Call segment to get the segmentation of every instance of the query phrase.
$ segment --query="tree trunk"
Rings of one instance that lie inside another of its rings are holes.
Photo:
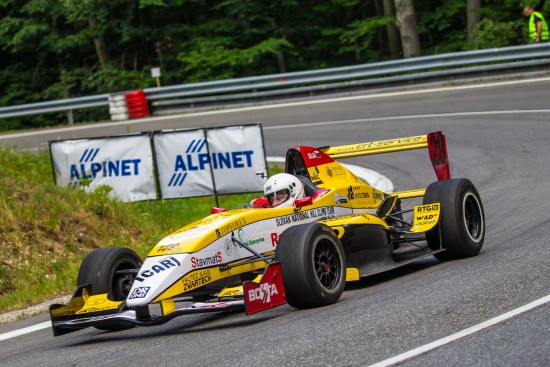
[[[275,55],[277,63],[279,73],[286,73],[286,61],[284,55],[280,49],[280,47],[277,47],[277,50]],[[272,27],[275,31],[278,27],[277,24],[274,18],[270,18],[269,20]],[[279,27],[279,32],[280,36],[284,39],[286,39],[285,29],[282,26],[280,29]]]
[[[468,42],[473,42],[474,38],[473,31],[474,27],[481,21],[481,14],[480,10],[481,6],[481,0],[467,0],[467,24]]]
[[[391,23],[391,24],[386,25],[386,30],[388,42],[391,58],[394,59],[399,58],[401,54],[401,49],[399,39],[399,34],[397,28],[395,24]],[[393,0],[383,0],[384,16],[387,17],[395,17],[395,11],[394,7]]]
[[[420,42],[417,30],[413,0],[394,0],[396,13],[397,26],[400,32],[403,52],[405,58],[420,56],[421,53]]]
[[[96,52],[101,68],[105,69],[109,61],[109,57],[106,44],[103,35],[97,32],[98,26],[98,22],[92,17],[88,18],[89,25],[92,31],[95,35],[93,40],[95,46]]]

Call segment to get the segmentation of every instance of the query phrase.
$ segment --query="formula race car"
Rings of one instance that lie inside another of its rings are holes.
[[[286,155],[285,172],[298,178],[303,185],[304,195],[286,207],[236,209],[228,211],[213,207],[212,214],[180,229],[161,240],[151,251],[144,261],[132,250],[120,247],[96,249],[84,258],[77,279],[77,288],[68,305],[54,304],[49,307],[55,337],[90,326],[105,330],[122,330],[138,325],[142,326],[159,325],[179,315],[243,309],[248,315],[286,303],[295,308],[309,308],[329,305],[338,301],[347,282],[399,267],[429,256],[444,260],[463,258],[477,255],[483,244],[485,233],[485,219],[481,199],[474,185],[465,178],[451,179],[444,135],[440,131],[424,135],[349,145],[318,148],[299,146],[289,149]],[[345,158],[415,149],[427,148],[438,179],[426,188],[387,193],[374,188],[336,160]],[[409,205],[410,209],[401,210],[413,197],[420,205]]]

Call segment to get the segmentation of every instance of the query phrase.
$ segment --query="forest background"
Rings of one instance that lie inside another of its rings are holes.
[[[172,85],[359,64],[410,57],[485,48],[510,46],[527,43],[527,19],[521,15],[523,7],[528,3],[545,15],[550,13],[550,2],[515,0],[220,0],[0,0],[0,106],[7,106],[157,86],[150,69],[158,66],[162,72],[162,85]],[[0,120],[0,131],[57,125],[67,118],[63,115],[50,115]],[[91,121],[107,117],[92,111],[79,111],[78,121]]]

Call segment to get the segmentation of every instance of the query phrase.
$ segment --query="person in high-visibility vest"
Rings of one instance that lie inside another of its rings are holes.
[[[530,41],[534,43],[545,42],[550,41],[550,34],[547,22],[541,13],[536,11],[530,5],[526,5],[523,10],[523,15],[529,18],[529,22],[528,26],[529,36]]]

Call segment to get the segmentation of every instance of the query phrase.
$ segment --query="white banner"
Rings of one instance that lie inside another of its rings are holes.
[[[212,195],[214,192],[204,129],[191,131],[164,133],[158,134],[153,136],[158,172],[158,181],[161,194],[163,198],[176,198]]]
[[[175,198],[219,194],[254,192],[262,191],[265,180],[264,175],[267,171],[261,129],[259,125],[210,129],[206,130],[182,131],[158,134],[154,136],[154,142],[159,178],[160,191],[163,198]],[[214,187],[212,176],[216,182]]]
[[[106,185],[112,188],[110,196],[126,202],[153,199],[157,199],[154,180],[154,172],[150,139],[145,135],[98,139],[70,140],[50,143],[50,150],[56,182],[58,186],[64,186],[75,187],[83,184],[84,189],[91,191],[102,185]]]
[[[207,130],[207,138],[212,158],[214,179],[217,193],[221,194],[253,192],[263,191],[263,185],[267,178],[267,170],[261,128],[258,124],[254,126],[236,126],[232,127]]]

